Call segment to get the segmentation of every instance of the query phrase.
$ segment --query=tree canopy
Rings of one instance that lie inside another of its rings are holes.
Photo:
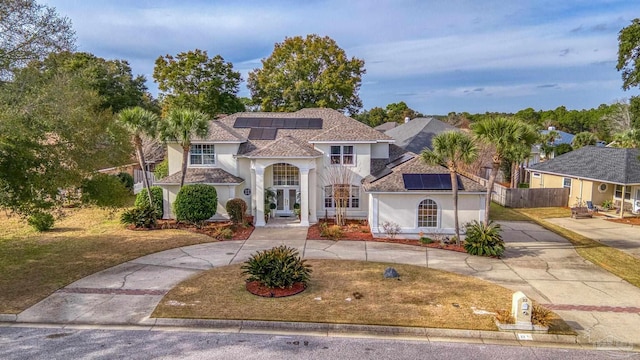
[[[310,107],[321,107],[330,108],[355,114],[363,105],[358,93],[360,88],[362,75],[365,74],[364,61],[353,57],[349,59],[346,54],[333,39],[312,34],[305,36],[288,37],[281,43],[276,43],[273,53],[269,57],[262,60],[262,68],[251,71],[248,78],[248,85],[254,101],[261,106],[262,111],[293,111]]]
[[[35,210],[53,206],[56,202],[59,190],[78,186],[86,175],[102,167],[117,165],[126,162],[131,153],[131,146],[126,132],[116,124],[111,111],[102,109],[100,96],[88,86],[82,73],[74,74],[62,71],[53,76],[41,70],[42,62],[33,62],[28,67],[16,72],[13,81],[0,84],[0,194],[0,205],[26,215]]]
[[[212,118],[220,114],[229,114],[245,110],[245,105],[237,96],[242,79],[240,73],[234,71],[232,62],[227,62],[219,55],[210,58],[206,51],[196,50],[180,53],[176,56],[168,55],[158,57],[155,62],[153,77],[160,91],[160,97],[163,103],[163,112],[167,112],[172,108],[188,108],[200,111]]]
[[[640,85],[640,19],[638,18],[632,20],[630,25],[624,28],[619,32],[618,41],[618,61],[616,67],[618,71],[622,71],[623,89],[627,90],[633,87]]]
[[[66,17],[61,17],[53,7],[38,4],[35,0],[1,0],[0,5],[0,80],[7,80],[11,78],[14,70],[25,66],[31,61],[44,59],[49,53],[75,49],[75,34],[71,26],[71,21]]]

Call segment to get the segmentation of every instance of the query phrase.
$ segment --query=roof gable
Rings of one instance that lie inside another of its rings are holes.
[[[611,183],[622,184],[640,184],[640,162],[638,159],[639,149],[614,148],[587,146],[576,150],[566,153],[544,162],[532,165],[529,169],[545,173],[549,173],[563,176],[588,179]]]

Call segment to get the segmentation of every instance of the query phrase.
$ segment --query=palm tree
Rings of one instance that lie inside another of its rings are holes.
[[[634,129],[630,129],[614,135],[614,146],[621,148],[640,148],[640,130]]]
[[[460,241],[460,235],[458,211],[458,182],[457,176],[460,169],[463,164],[471,164],[478,156],[478,149],[472,138],[464,133],[456,131],[449,131],[436,135],[432,140],[433,150],[426,149],[422,152],[421,157],[426,163],[444,165],[450,171],[452,187],[456,239]]]
[[[157,127],[159,120],[158,116],[154,113],[138,106],[124,109],[119,112],[117,117],[120,123],[131,133],[136,151],[136,155],[143,173],[143,184],[147,192],[149,199],[149,204],[153,204],[152,194],[150,190],[150,185],[146,170],[146,164],[142,147],[142,135],[146,135],[149,137],[154,138],[157,133]]]
[[[491,144],[495,149],[492,159],[492,168],[487,186],[487,198],[485,204],[485,215],[484,222],[486,226],[489,222],[489,215],[491,199],[494,183],[502,161],[511,149],[515,146],[521,146],[534,144],[538,138],[538,134],[533,128],[518,120],[512,118],[498,117],[483,120],[472,125],[472,130],[477,138],[482,141]]]
[[[169,112],[162,123],[161,121],[160,133],[163,141],[177,141],[183,150],[182,165],[182,175],[180,185],[182,187],[185,179],[187,167],[187,160],[191,145],[191,141],[194,136],[204,137],[208,133],[209,123],[208,117],[200,111],[182,108],[173,108]]]
[[[571,145],[574,150],[578,149],[582,147],[590,145],[594,145],[596,144],[598,140],[596,136],[593,133],[589,132],[581,132],[577,134],[576,134],[573,139]]]

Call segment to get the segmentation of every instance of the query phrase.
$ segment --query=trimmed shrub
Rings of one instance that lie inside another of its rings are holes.
[[[82,193],[81,200],[85,203],[93,204],[99,207],[115,209],[126,206],[130,192],[120,180],[117,176],[105,174],[96,174],[90,179],[85,180],[81,187]]]
[[[153,186],[150,188],[154,204],[154,208],[156,212],[156,218],[163,218],[163,191],[161,187],[157,186]],[[135,201],[134,206],[138,208],[149,206],[149,201],[147,191],[144,187],[141,192],[137,194]]]
[[[125,186],[130,192],[133,192],[134,186],[134,180],[133,176],[128,173],[124,172],[121,172],[116,175]]]
[[[475,220],[471,223],[466,225],[466,237],[464,247],[467,252],[472,255],[487,256],[494,256],[499,257],[504,253],[505,245],[500,233],[501,229],[500,225],[490,221],[488,225]]]
[[[226,210],[230,217],[233,223],[237,224],[240,223],[244,223],[245,214],[247,209],[247,203],[243,199],[237,198],[232,199],[228,200],[225,206]]]
[[[165,159],[156,165],[154,171],[154,175],[157,181],[158,180],[159,180],[167,176],[168,176],[168,159],[166,156]]]
[[[155,227],[157,218],[157,214],[156,209],[149,206],[148,203],[143,205],[126,211],[122,213],[120,220],[122,224],[129,225],[133,225],[137,228],[151,228]]]
[[[33,227],[37,231],[41,232],[49,230],[53,227],[55,221],[53,215],[49,213],[42,211],[36,211],[28,217],[27,221],[29,225]]]
[[[310,280],[311,266],[307,264],[305,260],[301,259],[296,249],[282,245],[268,250],[260,251],[253,255],[242,265],[243,274],[249,275],[246,282],[257,281],[264,286],[271,288],[290,288],[296,283],[300,282],[306,284]]]
[[[217,208],[217,193],[214,186],[202,184],[190,184],[182,187],[178,193],[174,205],[174,212],[178,221],[184,221],[196,224],[197,226],[201,226],[203,222],[216,214]]]

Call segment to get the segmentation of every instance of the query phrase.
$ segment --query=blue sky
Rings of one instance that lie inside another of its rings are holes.
[[[59,13],[70,18],[76,32],[78,49],[108,59],[125,59],[131,63],[134,73],[146,75],[152,94],[157,91],[151,75],[157,56],[197,49],[207,50],[210,56],[220,54],[246,77],[248,71],[261,66],[260,59],[269,56],[275,43],[283,41],[285,37],[313,33],[330,36],[351,56],[365,60],[366,73],[360,91],[365,109],[400,101],[425,114],[445,114],[451,111],[476,113],[490,111],[514,112],[524,108],[551,109],[563,105],[570,109],[589,108],[638,94],[637,90],[622,92],[620,74],[615,70],[618,32],[634,18],[640,16],[640,0],[424,0],[366,1],[330,0],[295,1],[222,1],[116,0],[108,1],[64,0],[45,0],[45,4],[56,7]],[[239,95],[250,96],[244,82]]]

